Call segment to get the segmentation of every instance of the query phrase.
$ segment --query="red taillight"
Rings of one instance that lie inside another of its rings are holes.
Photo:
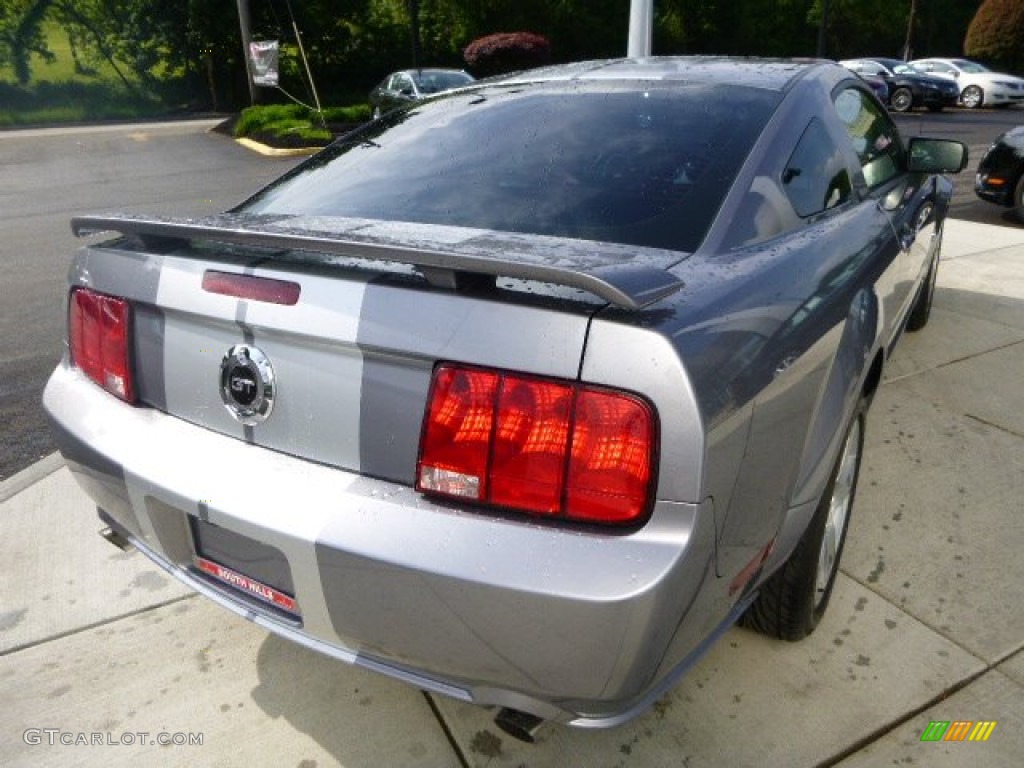
[[[421,439],[416,488],[420,491],[543,515],[590,522],[624,524],[638,521],[649,510],[656,432],[653,410],[645,401],[633,395],[604,388],[445,364],[436,368]]]
[[[100,294],[86,288],[75,288],[71,294],[69,309],[69,340],[72,363],[97,384],[126,402],[134,401],[134,389],[130,365],[130,305],[126,300]]]
[[[499,380],[498,374],[439,368],[435,373],[426,423],[429,434],[421,438],[421,455],[418,471],[417,487],[421,490],[474,499],[483,499],[485,477],[492,431],[495,394]]]
[[[566,513],[569,517],[604,522],[620,522],[623,516],[631,519],[646,512],[647,491],[652,472],[652,450],[655,439],[653,417],[649,405],[635,397],[609,391],[584,388],[577,397],[574,436],[567,480]]]

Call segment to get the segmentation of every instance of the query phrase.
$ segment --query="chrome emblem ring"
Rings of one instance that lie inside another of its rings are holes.
[[[242,344],[231,347],[222,359],[220,370],[220,390],[222,400],[231,415],[244,426],[254,426],[266,420],[272,411],[276,389],[274,369],[265,354],[256,347]]]

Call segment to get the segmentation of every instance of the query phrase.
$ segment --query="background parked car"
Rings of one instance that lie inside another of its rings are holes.
[[[885,80],[878,76],[870,74],[865,74],[857,73],[859,77],[870,85],[876,97],[885,105],[889,99],[889,88]]]
[[[905,112],[917,107],[925,107],[932,111],[939,111],[948,106],[956,106],[959,99],[959,91],[955,83],[948,80],[919,72],[900,60],[888,58],[862,58],[839,61],[839,63],[858,74],[881,78],[888,85],[888,97],[887,106],[894,112]]]
[[[908,62],[915,69],[956,83],[960,91],[960,104],[966,108],[977,108],[983,106],[998,106],[1005,107],[1015,103],[1024,103],[1024,79],[1009,74],[993,72],[981,64],[965,59],[929,58]]]
[[[395,72],[389,75],[371,91],[369,99],[372,106],[374,119],[379,117],[382,113],[415,100],[473,83],[475,79],[465,71],[450,69],[415,69]]]
[[[1014,208],[1018,219],[1024,224],[1024,126],[1019,126],[999,136],[981,159],[975,179],[975,192],[983,200]]]

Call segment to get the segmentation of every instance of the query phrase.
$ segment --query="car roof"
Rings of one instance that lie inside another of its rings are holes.
[[[428,68],[412,68],[400,71],[394,74],[422,75],[425,74],[460,74],[468,76],[469,74],[463,70],[452,68],[443,68],[432,67]]]
[[[831,61],[811,59],[758,59],[725,57],[654,57],[581,62],[531,70],[496,79],[508,83],[516,82],[630,80],[657,80],[661,81],[746,86],[775,91],[786,91],[795,81],[811,75],[817,69],[838,69],[838,65]]]
[[[891,69],[887,62],[895,61],[891,59],[868,57],[858,57],[856,58],[840,60],[838,63],[843,66],[846,66],[862,64],[874,64],[886,69]]]

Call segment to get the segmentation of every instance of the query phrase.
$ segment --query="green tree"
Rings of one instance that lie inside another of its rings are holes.
[[[5,0],[0,9],[0,65],[11,66],[19,84],[26,85],[31,77],[30,58],[33,53],[52,60],[52,54],[49,50],[42,32],[42,26],[52,0]]]
[[[83,67],[104,62],[115,70],[128,87],[179,103],[233,107],[247,102],[246,76],[234,3],[209,0],[0,0],[0,64],[12,67],[21,83],[29,82],[32,55],[47,55],[43,23],[54,20],[65,30]],[[293,11],[323,101],[343,103],[360,97],[387,72],[413,65],[409,0],[251,0],[254,38],[275,38],[282,42],[282,84],[299,93],[306,78],[299,65],[291,15]],[[418,0],[421,60],[424,65],[463,66],[463,50],[472,40],[496,33],[532,32],[551,41],[551,60],[556,62],[620,56],[625,54],[629,3],[622,0]],[[781,56],[814,56],[822,0],[655,0],[654,53],[659,54],[713,54]],[[864,55],[902,55],[909,31],[914,56],[960,54],[967,28],[982,0],[918,0],[913,24],[909,23],[912,0],[829,0],[827,55],[836,59]],[[990,15],[1020,18],[1021,0],[989,3],[1007,9]],[[1002,53],[984,54],[984,58],[1004,60]]]
[[[50,0],[50,17],[66,31],[77,59],[88,65],[107,64],[128,89],[141,95],[156,96],[168,101],[215,105],[237,104],[239,90],[245,88],[244,69],[237,16],[224,13],[224,3],[217,0],[185,0],[173,3],[162,0]],[[261,22],[270,9],[265,9]]]
[[[984,0],[970,24],[964,42],[964,52],[966,56],[981,59],[999,67],[1016,72],[1024,71],[1024,4],[1019,0]]]

